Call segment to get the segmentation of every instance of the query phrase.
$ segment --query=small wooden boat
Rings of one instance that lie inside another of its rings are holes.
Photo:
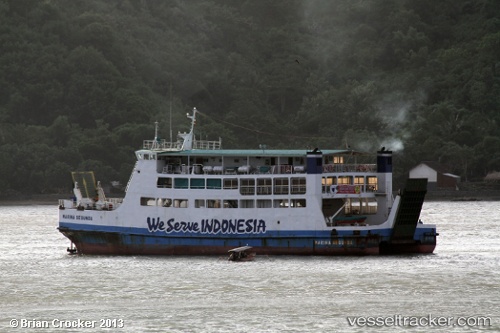
[[[251,252],[249,251],[253,248],[250,246],[244,246],[236,248],[235,248],[228,251],[229,255],[228,260],[231,261],[252,261],[255,257],[256,253],[255,252]]]

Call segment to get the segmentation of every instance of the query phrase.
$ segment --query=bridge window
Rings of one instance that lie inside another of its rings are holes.
[[[304,199],[291,199],[290,204],[291,207],[294,208],[302,208],[306,207],[306,200]]]
[[[207,189],[221,189],[221,179],[207,179],[206,186]]]
[[[223,207],[226,208],[238,208],[238,200],[223,200]]]
[[[274,208],[287,208],[289,207],[289,203],[287,199],[280,199],[278,200],[274,200]]]
[[[148,197],[142,197],[141,196],[140,201],[141,206],[156,206],[156,198]]]
[[[162,198],[158,199],[158,205],[164,207],[171,207],[172,205],[172,200],[168,198]]]
[[[331,186],[337,184],[337,180],[336,177],[323,177],[322,180],[322,191],[323,193],[327,193],[330,192]]]
[[[188,208],[188,200],[186,199],[174,199],[174,207],[177,208]]]
[[[224,189],[238,189],[238,179],[236,178],[232,178],[228,179],[224,179]]]
[[[201,178],[191,178],[190,181],[190,188],[193,189],[204,189],[205,187],[205,179]]]
[[[289,179],[287,178],[275,178],[274,181],[274,194],[289,194]]]
[[[352,184],[352,177],[350,176],[341,176],[339,177],[338,178],[338,185],[347,185]]]
[[[272,201],[270,200],[257,200],[257,208],[272,208]]]
[[[344,162],[344,157],[342,156],[334,156],[333,159],[333,163],[336,164],[343,164]]]
[[[157,179],[157,187],[160,188],[172,188],[172,178],[167,178],[161,177]]]
[[[179,189],[188,189],[188,185],[189,183],[188,178],[174,178],[174,188]]]
[[[367,191],[377,191],[378,187],[378,181],[376,176],[368,176],[367,178],[367,182],[368,186],[367,187]]]
[[[268,195],[272,194],[272,179],[270,178],[258,178],[257,181],[257,194],[260,195]]]
[[[254,208],[255,205],[254,200],[250,200],[242,199],[244,200],[240,200],[240,208]]]
[[[243,195],[254,195],[255,193],[255,179],[243,178],[240,182],[240,193]]]
[[[305,194],[306,192],[306,178],[300,177],[302,178],[291,178],[291,194]]]
[[[208,208],[221,208],[221,200],[217,200],[219,199],[215,200],[207,200],[206,203]]]

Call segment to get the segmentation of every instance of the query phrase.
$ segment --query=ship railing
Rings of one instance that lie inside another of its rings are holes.
[[[182,143],[178,141],[174,142],[170,142],[163,139],[159,139],[157,140],[144,140],[143,143],[143,149],[153,150],[156,149],[162,150],[177,149],[181,149],[182,145]]]
[[[128,192],[129,187],[132,180],[133,176],[135,173],[136,172],[132,172],[127,183],[125,190],[125,192]],[[135,171],[137,167],[138,161],[136,161],[133,169]]]
[[[357,172],[368,173],[372,173],[376,172],[376,164],[326,164],[324,165],[323,166],[323,173],[350,173]]]
[[[110,210],[108,211],[114,210],[122,204],[123,200],[123,198],[106,198],[106,202],[96,202],[90,207],[87,209],[96,210]]]
[[[76,208],[76,202],[72,200],[64,199],[59,199],[59,208],[61,209],[65,209]]]
[[[257,174],[305,174],[305,166],[280,165],[264,166],[258,166],[256,167],[248,165],[238,166],[211,166],[199,164],[188,165],[182,164],[173,164],[169,163],[164,165],[159,172],[165,174],[195,174],[234,175]]]
[[[271,185],[261,185],[263,186],[258,185],[257,188],[257,194],[262,195],[271,195],[273,190]]]
[[[377,186],[374,184],[340,184],[336,185],[322,185],[322,194],[332,194],[335,192],[338,194],[354,194],[369,193],[373,193],[377,192]],[[341,187],[341,192],[338,191],[339,187]]]
[[[293,173],[293,166],[289,165],[273,165],[271,168],[271,172],[269,173],[276,174],[289,174]]]
[[[200,164],[195,164],[188,166],[184,164],[167,164],[161,169],[161,173],[168,174],[220,174],[231,175],[254,174],[303,174],[306,170],[304,166],[284,165],[258,166],[256,167],[248,165],[240,166],[207,166]],[[323,166],[323,173],[376,173],[376,164],[328,164]]]
[[[158,150],[178,150],[182,149],[182,142],[178,141],[173,142],[167,141],[164,139],[159,139],[155,140],[143,140],[143,149],[153,150],[157,149]],[[194,140],[192,146],[193,149],[213,150],[217,150],[221,149],[222,145],[222,141],[220,138],[218,141],[200,140]]]
[[[106,198],[105,202],[96,202],[87,198],[88,202],[84,204],[79,204],[86,210],[113,210],[120,206],[123,202],[123,198]],[[68,200],[70,199],[59,199],[59,209],[78,209],[78,202],[74,199]]]
[[[305,194],[306,192],[306,186],[304,185],[291,185],[291,194]]]
[[[111,203],[118,206],[119,205],[122,203],[123,203],[123,198],[106,198],[106,202],[109,203]]]
[[[200,140],[194,140],[193,143],[193,149],[213,150],[220,150],[222,146],[222,141],[220,138],[218,141]]]

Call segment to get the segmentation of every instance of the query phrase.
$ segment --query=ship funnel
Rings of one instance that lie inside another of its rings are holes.
[[[387,150],[383,149],[377,152],[377,172],[380,173],[392,173],[392,151]]]
[[[321,174],[323,171],[322,162],[322,158],[323,156],[321,151],[317,148],[316,147],[313,151],[307,152],[307,173],[310,174]]]
[[[377,152],[377,168],[378,188],[377,192],[385,194],[386,198],[386,205],[388,209],[387,214],[388,214],[392,205],[393,198],[392,197],[392,151],[383,149]]]

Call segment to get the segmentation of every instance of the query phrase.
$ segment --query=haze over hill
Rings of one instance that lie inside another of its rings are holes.
[[[0,196],[22,192],[49,193],[68,190],[71,185],[70,170],[94,170],[102,182],[117,180],[126,183],[134,162],[133,151],[141,147],[142,140],[154,137],[154,122],[159,120],[161,137],[169,139],[171,126],[173,134],[188,129],[185,114],[195,107],[203,113],[198,122],[197,135],[222,140],[225,148],[252,148],[265,143],[269,148],[342,147],[372,151],[382,146],[395,150],[396,179],[404,179],[409,168],[422,160],[436,160],[453,166],[453,172],[468,180],[482,179],[489,171],[500,170],[500,18],[500,2],[492,0],[468,1],[393,0],[367,1],[329,0],[227,1],[51,0],[0,0]]]

